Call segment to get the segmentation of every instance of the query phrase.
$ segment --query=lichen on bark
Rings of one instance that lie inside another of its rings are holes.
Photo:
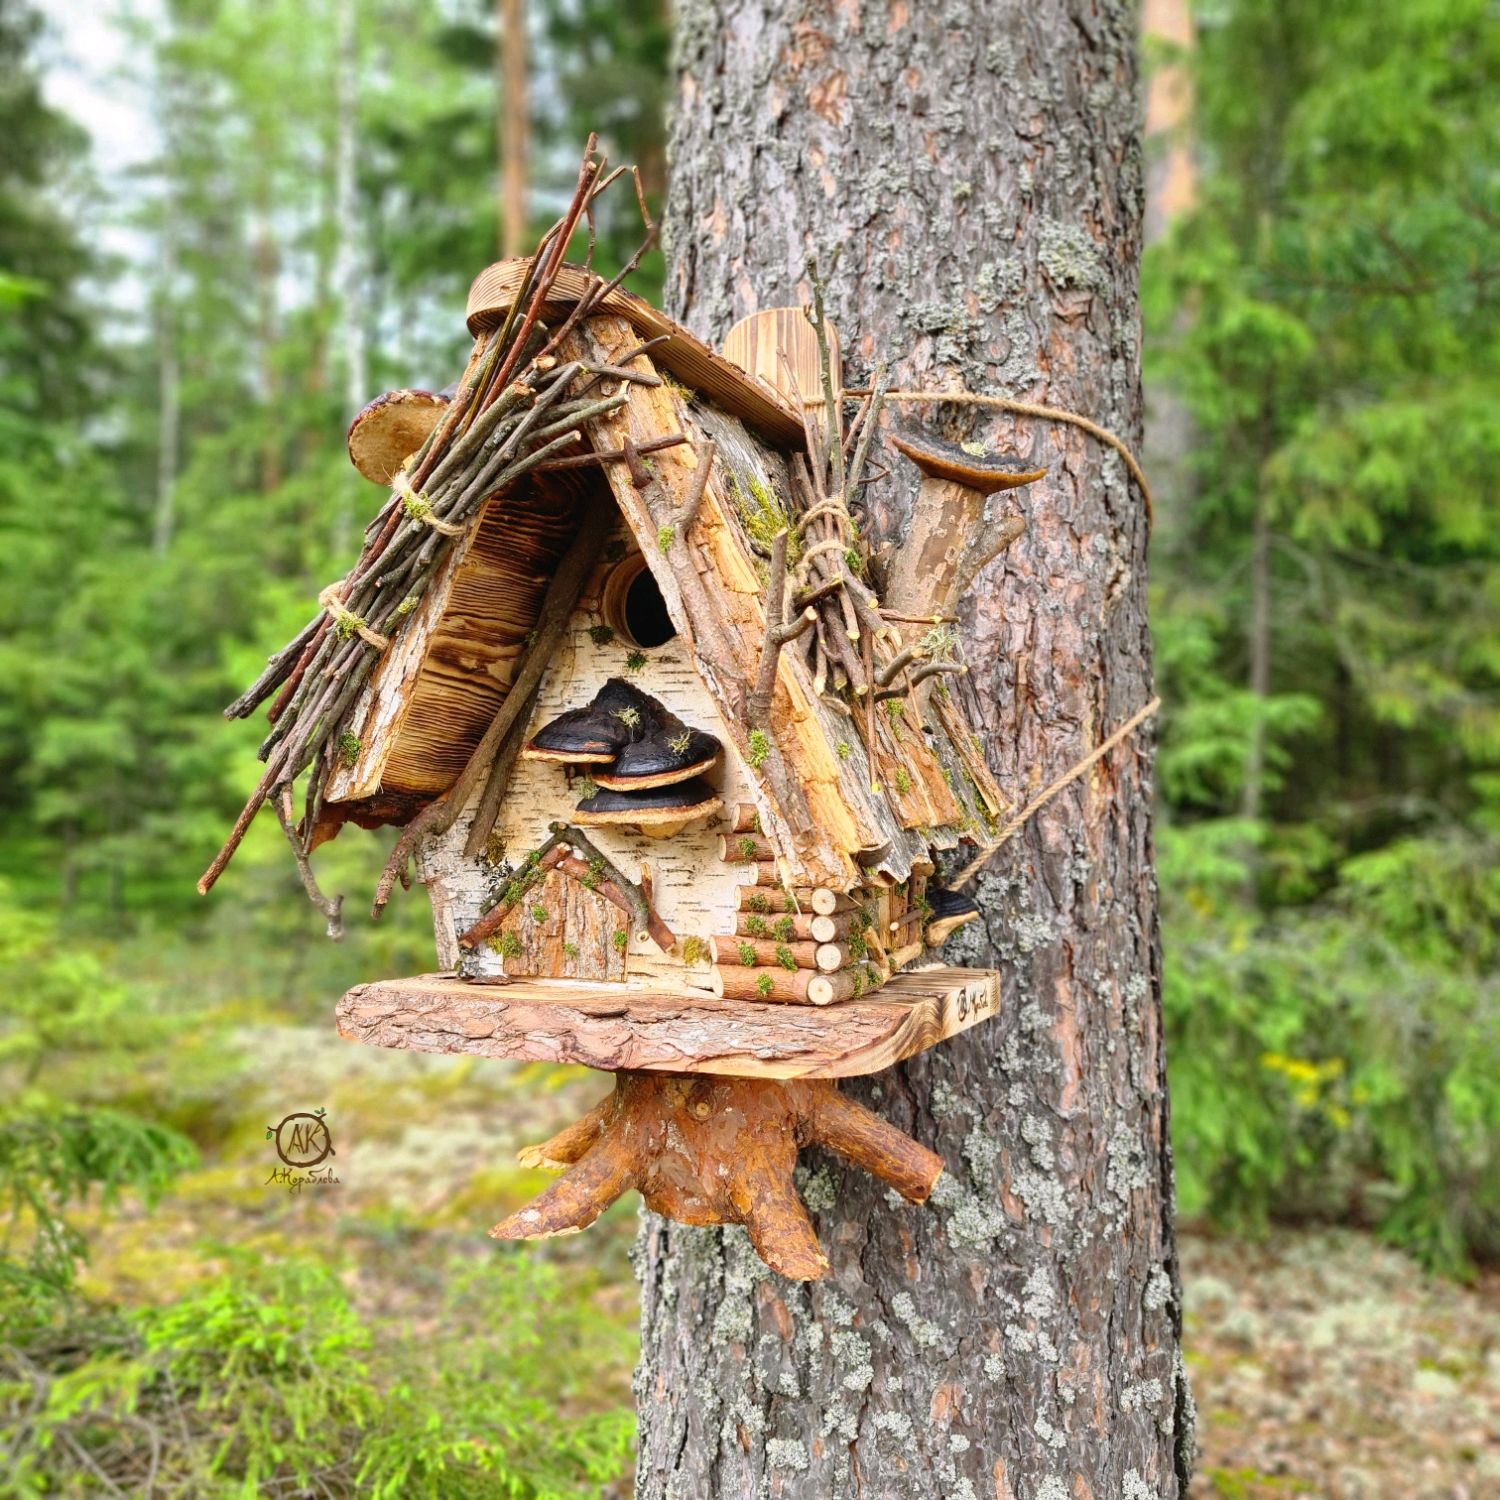
[[[991,864],[977,885],[984,919],[963,931],[944,956],[1002,970],[1000,1017],[849,1091],[943,1155],[949,1167],[927,1208],[910,1208],[824,1153],[808,1153],[800,1176],[833,1272],[825,1283],[798,1287],[766,1273],[738,1230],[692,1230],[645,1215],[636,1259],[642,1285],[640,1500],[864,1495],[1032,1500],[1185,1494],[1192,1412],[1182,1368],[1160,1015],[1160,961],[1151,853],[1149,736],[1139,736],[1056,799]],[[914,0],[679,0],[668,228],[670,309],[711,342],[748,312],[805,299],[807,258],[841,256],[827,288],[853,386],[886,359],[896,388],[967,386],[1074,409],[1138,443],[1141,411],[1137,285],[1142,189],[1134,7],[1120,0],[916,4]],[[1076,431],[967,410],[892,406],[890,420],[1012,451],[1051,470],[1016,502],[1029,528],[974,589],[961,623],[984,743],[1003,788],[1019,805],[1150,697],[1144,515],[1117,456]],[[898,463],[870,497],[877,541],[900,538],[916,484]]]

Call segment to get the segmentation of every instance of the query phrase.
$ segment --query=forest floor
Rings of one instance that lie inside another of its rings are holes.
[[[1470,1288],[1426,1276],[1409,1258],[1358,1232],[1281,1230],[1258,1244],[1191,1232],[1181,1235],[1188,1363],[1199,1414],[1199,1477],[1206,1494],[1237,1500],[1306,1496],[1337,1500],[1491,1500],[1500,1495],[1500,1276],[1492,1274]]]
[[[621,1330],[619,1369],[598,1370],[589,1404],[627,1404],[635,1289],[626,1255],[637,1223],[633,1198],[614,1207],[589,1234],[549,1243],[543,1250],[492,1244],[482,1231],[549,1180],[513,1164],[517,1145],[544,1138],[596,1100],[601,1080],[583,1070],[378,1052],[329,1043],[328,1028],[261,1014],[234,1026],[222,1015],[133,1075],[130,1091],[199,1139],[204,1158],[154,1210],[98,1213],[87,1227],[96,1242],[86,1281],[89,1291],[130,1302],[168,1299],[187,1281],[223,1270],[222,1248],[310,1256],[340,1267],[370,1320],[395,1334],[432,1315],[421,1291],[457,1259],[541,1253],[559,1269],[562,1289]],[[1199,1410],[1200,1459],[1195,1494],[1242,1500],[1306,1496],[1337,1500],[1485,1500],[1500,1495],[1500,1276],[1467,1287],[1427,1277],[1407,1258],[1356,1232],[1279,1231],[1255,1244],[1194,1230],[1182,1235],[1189,1367]],[[339,1184],[292,1194],[269,1179],[277,1165],[266,1130],[288,1112],[327,1108]]]

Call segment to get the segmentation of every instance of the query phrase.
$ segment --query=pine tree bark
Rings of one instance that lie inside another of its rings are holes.
[[[736,1230],[693,1230],[646,1215],[636,1257],[642,1292],[640,1500],[850,1496],[1006,1500],[1167,1500],[1185,1493],[1192,1411],[1182,1372],[1152,840],[1150,736],[1139,736],[1045,808],[981,876],[983,918],[950,944],[947,957],[999,966],[1005,998],[997,1020],[848,1091],[947,1159],[932,1208],[902,1207],[870,1179],[814,1152],[799,1174],[833,1272],[808,1288],[772,1276]],[[843,252],[828,288],[852,386],[884,357],[897,387],[968,386],[1073,408],[1139,444],[1141,415],[1137,279],[1143,192],[1134,7],[1123,0],[1040,0],[918,5],[899,0],[679,0],[668,231],[671,309],[712,342],[743,314],[806,297],[805,258]],[[1030,528],[972,589],[963,617],[987,748],[1002,785],[1018,804],[1095,745],[1151,695],[1143,512],[1117,458],[1077,431],[945,408],[894,410],[952,437],[995,442],[1052,468],[1019,502]],[[872,499],[883,538],[901,537],[916,477],[896,461]]]

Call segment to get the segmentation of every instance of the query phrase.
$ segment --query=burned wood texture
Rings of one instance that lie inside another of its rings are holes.
[[[336,1009],[340,1036],[367,1045],[418,1051],[579,1064],[608,1071],[643,1070],[769,1078],[848,1077],[878,1071],[972,1027],[997,1013],[999,977],[992,971],[936,968],[896,976],[873,996],[825,1008],[640,992],[617,986],[519,980],[493,989],[439,974],[359,985],[345,995]]]
[[[519,1153],[523,1161],[567,1164],[563,1177],[530,1203],[491,1229],[492,1237],[509,1240],[550,1237],[583,1229],[628,1189],[637,1189],[651,1210],[688,1225],[743,1224],[758,1255],[777,1273],[793,1280],[817,1280],[830,1269],[792,1179],[799,1149],[817,1144],[835,1151],[916,1204],[926,1201],[945,1168],[941,1158],[823,1080],[712,1079],[621,1071],[613,1094],[576,1124],[540,1146]]]
[[[350,721],[360,749],[350,764],[331,775],[326,799],[336,804],[381,792],[438,795],[449,789],[504,701],[521,666],[552,575],[577,531],[581,491],[574,479],[536,480],[523,491],[487,502],[469,535],[459,540],[418,606],[417,613],[375,670]]]
[[[989,862],[973,891],[983,911],[944,951],[1003,970],[1003,1016],[847,1091],[949,1161],[928,1215],[891,1210],[884,1189],[830,1157],[808,1159],[820,1184],[813,1219],[833,1273],[810,1288],[767,1282],[742,1235],[648,1219],[636,1255],[643,1288],[638,1498],[774,1494],[779,1500],[1097,1497],[1181,1500],[1193,1439],[1181,1359],[1152,853],[1150,737],[1141,736],[1059,795]],[[1083,413],[1137,444],[1140,432],[1138,265],[1141,185],[1135,7],[1122,0],[967,6],[679,0],[667,306],[708,341],[759,309],[806,300],[806,257],[845,250],[825,279],[849,386],[869,385],[876,360],[888,361],[890,387],[998,392]],[[1144,515],[1119,458],[1077,429],[970,408],[922,407],[923,428],[1047,466],[1047,477],[990,505],[1028,525],[954,611],[970,677],[945,684],[978,738],[948,734],[955,756],[985,756],[1010,806],[1020,807],[1151,698]],[[890,475],[867,486],[871,539],[901,546],[918,482],[911,465],[888,459]],[[935,681],[925,709],[939,719],[946,705]]]

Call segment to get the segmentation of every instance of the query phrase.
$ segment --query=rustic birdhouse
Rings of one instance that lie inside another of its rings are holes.
[[[1014,464],[907,433],[887,461],[917,463],[922,475],[914,530],[894,557],[872,558],[862,536],[861,482],[882,439],[878,390],[845,429],[835,335],[796,309],[761,314],[734,329],[721,357],[643,302],[583,269],[538,257],[494,264],[473,283],[467,312],[476,352],[453,400],[399,391],[370,404],[351,428],[350,454],[363,474],[394,489],[350,575],[232,712],[245,713],[276,691],[266,777],[204,885],[213,883],[260,798],[274,800],[316,901],[308,854],[347,823],[405,826],[376,907],[411,859],[432,903],[439,972],[359,985],[337,1007],[341,1035],[371,1045],[586,1064],[616,1074],[614,1091],[586,1117],[522,1159],[567,1168],[557,1185],[491,1231],[509,1239],[579,1230],[630,1186],[656,1210],[688,1223],[742,1222],[765,1261],[789,1277],[821,1276],[827,1265],[791,1182],[798,1147],[824,1143],[921,1202],[942,1172],[942,1160],[837,1091],[833,1079],[880,1070],[979,1022],[998,1008],[997,975],[935,965],[935,950],[976,908],[937,879],[942,852],[990,844],[1005,810],[963,707],[963,659],[952,610],[962,588],[1016,528],[980,522],[987,494],[1038,477]],[[311,783],[302,820],[293,823],[290,782],[306,766]]]

